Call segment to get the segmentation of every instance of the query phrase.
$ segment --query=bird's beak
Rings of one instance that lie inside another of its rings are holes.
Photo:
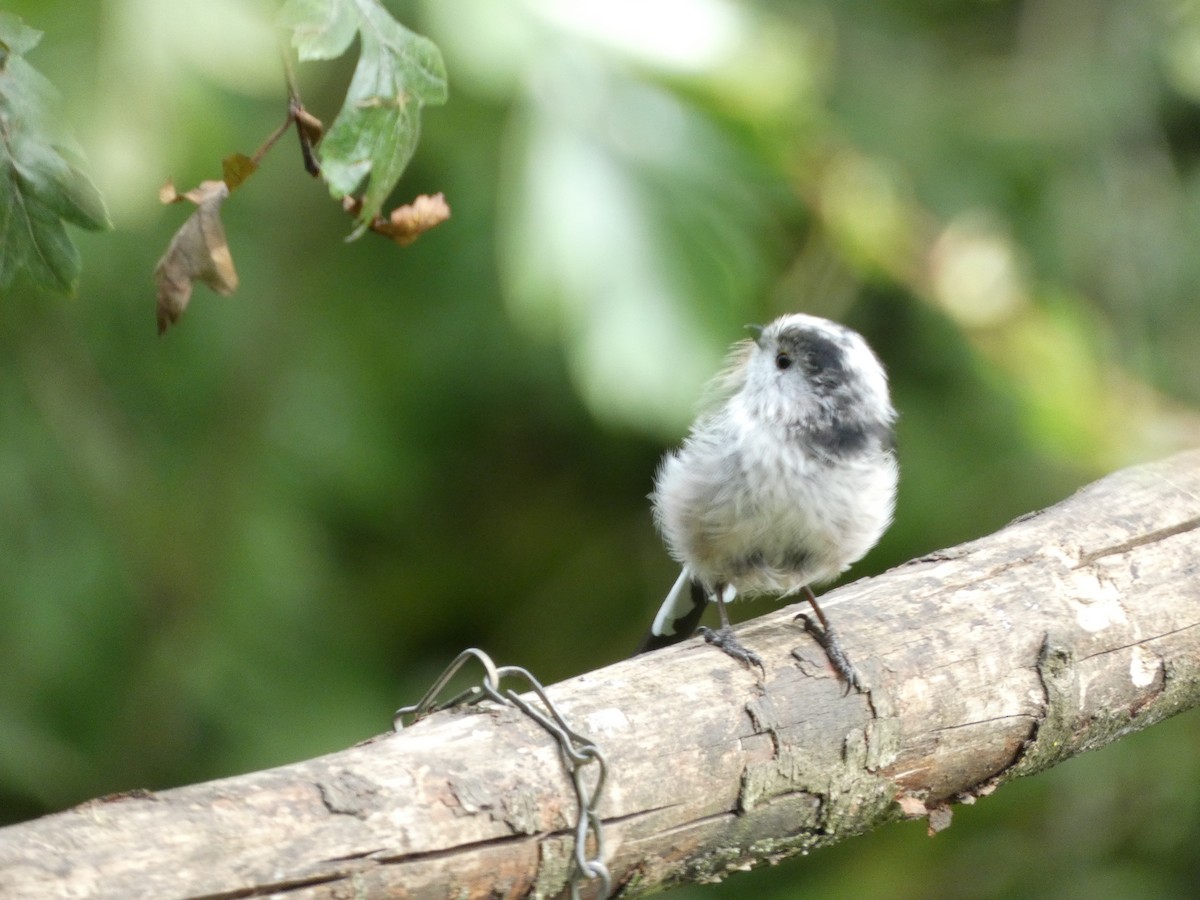
[[[749,324],[743,327],[750,332],[756,344],[761,348],[762,346],[761,341],[764,329],[763,326],[755,324]]]

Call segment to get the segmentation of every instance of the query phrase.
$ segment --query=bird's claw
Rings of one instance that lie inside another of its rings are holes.
[[[698,630],[707,643],[714,645],[733,658],[746,664],[756,666],[765,674],[765,667],[760,657],[753,651],[747,648],[735,637],[732,628],[726,626],[715,630],[702,625]]]
[[[853,689],[859,693],[867,693],[868,686],[851,662],[842,647],[835,632],[823,628],[815,622],[805,613],[798,613],[794,620],[802,620],[804,628],[824,650],[830,663],[847,686],[843,696]]]

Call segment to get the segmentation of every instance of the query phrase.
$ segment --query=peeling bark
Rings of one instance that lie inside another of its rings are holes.
[[[1053,508],[1022,518],[994,535],[919,559],[826,595],[821,602],[870,688],[845,697],[817,644],[792,620],[799,607],[785,608],[739,627],[739,637],[766,662],[765,678],[696,640],[559,683],[548,690],[574,728],[592,738],[608,757],[609,778],[601,806],[614,888],[629,897],[673,883],[721,880],[731,872],[820,847],[902,817],[927,816],[932,831],[948,826],[953,803],[967,801],[1200,703],[1200,451],[1104,478]],[[158,793],[120,795],[0,831],[0,897],[288,898],[562,896],[573,859],[575,801],[556,744],[542,728],[513,708],[489,708],[439,713],[406,730],[339,753],[267,771]]]

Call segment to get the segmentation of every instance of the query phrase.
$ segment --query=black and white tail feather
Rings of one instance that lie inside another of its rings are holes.
[[[665,647],[685,639],[695,631],[709,602],[707,591],[701,583],[692,578],[688,570],[684,567],[659,609],[648,632],[637,650],[638,654]]]

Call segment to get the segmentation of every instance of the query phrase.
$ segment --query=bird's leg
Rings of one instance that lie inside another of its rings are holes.
[[[860,693],[866,692],[866,685],[842,648],[839,640],[828,620],[818,604],[812,591],[807,585],[802,588],[803,596],[811,606],[819,622],[819,627],[804,613],[797,614],[796,619],[802,619],[805,629],[818,643],[824,650],[830,662],[835,670],[847,684],[847,694],[851,687]]]
[[[765,675],[765,668],[760,657],[753,651],[743,646],[735,636],[728,617],[724,596],[725,586],[718,583],[715,587],[713,598],[717,606],[722,626],[716,630],[701,626],[698,630],[707,642],[719,648],[728,655],[748,665],[757,666]]]

